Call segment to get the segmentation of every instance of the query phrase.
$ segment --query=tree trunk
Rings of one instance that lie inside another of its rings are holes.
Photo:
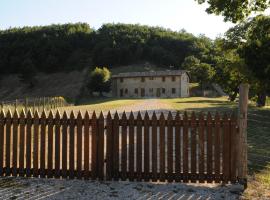
[[[257,94],[258,99],[257,100],[257,105],[258,107],[262,107],[266,105],[266,93],[267,92],[263,91]]]

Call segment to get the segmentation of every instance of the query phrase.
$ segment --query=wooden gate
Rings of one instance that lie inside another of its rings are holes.
[[[209,112],[208,115],[191,113],[190,115],[177,113],[159,114],[123,113],[120,117],[117,113],[112,116],[109,112],[105,118],[102,113],[97,117],[95,112],[91,115],[87,112],[83,115],[79,112],[76,116],[72,111],[69,116],[65,111],[62,116],[58,111],[55,115],[51,112],[48,114],[35,112],[33,117],[31,112],[18,114],[16,111],[13,115],[10,111],[0,113],[0,176],[21,176],[77,178],[107,180],[153,181],[198,182],[236,182],[238,170],[236,165],[237,147],[239,139],[238,129],[235,117],[217,114],[213,117]]]

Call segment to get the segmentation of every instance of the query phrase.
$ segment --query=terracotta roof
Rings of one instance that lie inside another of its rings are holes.
[[[124,73],[120,73],[117,75],[112,75],[112,78],[116,78],[133,77],[143,77],[160,76],[179,76],[185,73],[187,73],[187,71],[185,70],[173,70],[169,71],[157,71],[141,72],[132,72]]]

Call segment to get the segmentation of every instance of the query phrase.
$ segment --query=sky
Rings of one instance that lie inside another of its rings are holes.
[[[213,39],[217,36],[219,36],[234,25],[228,22],[226,24],[223,20],[223,17],[207,14],[205,11],[206,5],[199,5],[193,0],[0,0],[0,29],[6,29],[10,27],[17,27],[38,25],[61,24],[65,23],[86,22],[93,28],[97,29],[105,23],[128,23],[155,26],[160,26],[177,31],[183,29],[195,35],[203,34]]]

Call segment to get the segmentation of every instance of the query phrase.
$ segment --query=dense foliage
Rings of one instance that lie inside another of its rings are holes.
[[[36,71],[47,72],[68,71],[76,69],[81,69],[90,66],[104,66],[113,67],[119,65],[123,65],[137,63],[145,60],[161,66],[167,67],[171,65],[179,68],[187,56],[193,55],[207,63],[212,61],[209,57],[212,41],[204,36],[196,37],[191,34],[184,31],[176,32],[162,28],[127,24],[106,24],[96,31],[91,29],[88,24],[80,23],[75,24],[53,25],[41,27],[34,27],[14,28],[3,31],[0,31],[0,69],[2,73],[22,73],[25,62],[31,63],[31,68],[35,68]]]
[[[94,92],[98,92],[102,97],[102,92],[108,92],[110,91],[111,81],[111,72],[105,67],[101,68],[97,67],[92,71],[91,71],[89,76],[87,86],[91,95]]]
[[[220,15],[224,16],[225,21],[231,21],[235,23],[243,20],[247,17],[253,12],[263,11],[270,7],[270,0],[194,0],[201,4],[206,2],[208,3],[208,7],[206,10],[207,13]]]

